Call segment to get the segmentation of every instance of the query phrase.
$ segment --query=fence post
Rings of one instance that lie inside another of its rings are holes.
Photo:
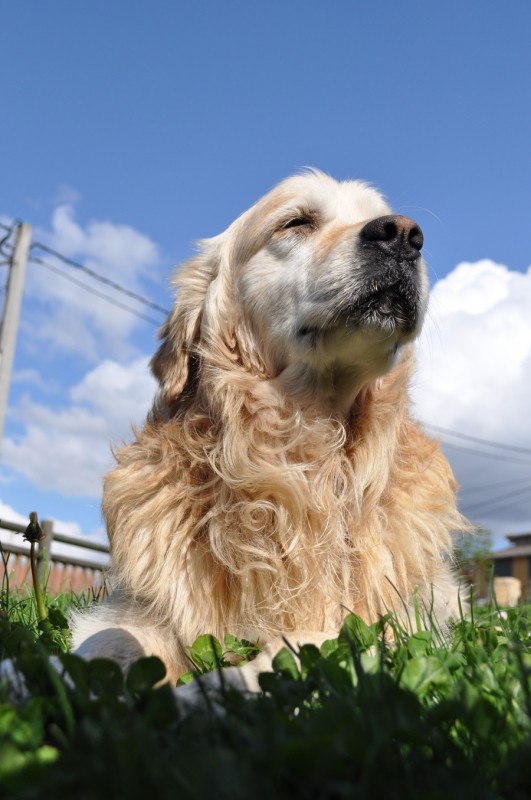
[[[53,521],[48,519],[41,521],[41,528],[44,536],[40,543],[38,552],[37,561],[39,579],[42,585],[43,580],[44,562],[44,551],[45,547],[49,564],[51,560],[51,547],[53,539]]]

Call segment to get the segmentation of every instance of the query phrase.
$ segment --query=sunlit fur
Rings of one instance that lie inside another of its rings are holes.
[[[359,182],[338,183],[321,173],[312,172],[284,181],[217,238],[200,243],[199,254],[181,267],[175,279],[176,304],[161,332],[162,343],[151,364],[161,387],[148,420],[133,444],[116,451],[117,467],[106,477],[103,506],[111,542],[114,594],[106,605],[76,618],[75,640],[84,656],[107,655],[126,663],[143,652],[162,656],[173,678],[189,667],[184,651],[199,634],[211,633],[221,639],[225,632],[266,642],[279,635],[303,630],[336,631],[348,609],[371,621],[392,608],[403,618],[412,613],[414,592],[442,623],[457,612],[457,587],[451,568],[451,532],[465,525],[455,506],[453,475],[437,444],[426,437],[409,415],[408,383],[413,367],[412,339],[419,331],[426,303],[425,267],[418,264],[418,325],[407,335],[391,324],[359,330],[335,319],[333,311],[368,279],[359,265],[358,233],[368,220],[391,212],[377,191]],[[313,213],[316,221],[305,229],[283,227],[287,218],[305,211]],[[300,332],[307,323],[320,331],[308,342]]]

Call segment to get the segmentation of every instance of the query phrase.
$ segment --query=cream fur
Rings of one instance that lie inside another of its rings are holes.
[[[358,236],[365,222],[392,212],[377,191],[357,181],[339,183],[317,171],[286,180],[237,220],[224,234],[202,243],[199,254],[176,273],[176,304],[161,332],[162,343],[151,364],[161,387],[149,418],[134,443],[116,452],[117,466],[106,478],[103,505],[112,546],[112,578],[116,588],[109,602],[75,619],[75,641],[84,656],[109,655],[127,665],[142,652],[160,655],[172,679],[188,668],[185,650],[200,633],[211,633],[220,638],[226,632],[267,643],[284,634],[300,641],[300,631],[336,632],[347,609],[372,622],[391,608],[404,617],[411,612],[414,591],[442,623],[457,612],[457,587],[451,568],[451,531],[467,526],[455,507],[453,475],[437,444],[426,437],[409,415],[408,386],[413,364],[412,341],[420,328],[426,304],[427,282],[422,258],[416,266],[415,285],[418,319],[413,330],[405,331],[389,317],[376,324],[353,325],[341,312],[373,279]],[[306,223],[286,226],[287,221],[306,215]]]

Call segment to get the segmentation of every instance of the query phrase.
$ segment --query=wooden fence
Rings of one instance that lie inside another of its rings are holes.
[[[95,553],[109,554],[109,545],[71,537],[53,530],[53,522],[49,520],[41,520],[41,527],[45,537],[39,547],[39,572],[45,579],[47,592],[51,595],[72,591],[79,594],[85,591],[92,591],[98,594],[108,594],[108,586],[105,579],[107,564],[90,558]],[[8,580],[10,590],[19,589],[32,584],[29,556],[29,546],[20,535],[20,543],[0,542],[0,587],[4,589]],[[81,550],[89,550],[88,558],[55,553],[53,545],[54,542],[73,546]],[[26,525],[15,523],[0,519],[0,529],[22,534],[26,531]],[[45,563],[47,568],[44,576]]]

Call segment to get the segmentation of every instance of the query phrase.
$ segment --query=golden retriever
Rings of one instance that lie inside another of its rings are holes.
[[[360,181],[338,182],[318,171],[310,171],[283,181],[217,237],[200,242],[198,255],[182,265],[175,279],[176,303],[160,334],[162,342],[151,363],[161,387],[145,425],[133,443],[116,452],[117,465],[105,480],[103,506],[111,542],[113,594],[108,602],[76,618],[74,641],[83,657],[112,657],[125,666],[143,654],[157,654],[165,663],[172,680],[189,667],[186,650],[198,635],[208,632],[222,639],[225,632],[267,644],[284,634],[295,642],[323,640],[327,632],[337,632],[347,609],[370,622],[391,609],[406,617],[415,597],[443,623],[457,611],[457,585],[451,567],[452,531],[466,526],[456,507],[454,477],[437,444],[426,437],[409,413],[408,384],[413,366],[412,340],[419,334],[427,304],[428,288],[420,228],[410,218],[393,214],[380,192]]]

